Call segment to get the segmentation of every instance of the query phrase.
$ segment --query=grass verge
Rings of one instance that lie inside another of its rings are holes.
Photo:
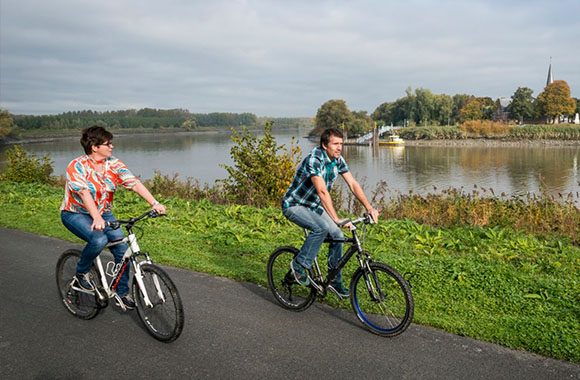
[[[410,282],[415,299],[415,323],[436,327],[453,333],[574,362],[580,363],[580,250],[568,237],[560,235],[539,236],[498,227],[431,227],[408,220],[387,220],[367,229],[365,247],[376,260],[386,262],[400,271]],[[255,283],[266,286],[265,267],[268,255],[279,245],[300,245],[302,238],[300,229],[285,220],[280,211],[274,208],[258,209],[248,206],[211,204],[207,201],[190,201],[170,197],[164,200],[169,216],[145,222],[141,246],[152,254],[154,260],[164,264]],[[26,185],[2,181],[0,185],[0,225],[72,241],[79,242],[61,224],[58,211],[63,190],[47,185]],[[116,196],[115,214],[120,218],[135,216],[147,209],[142,200],[132,193],[120,190]],[[345,268],[345,278],[349,279],[356,266],[353,260]],[[335,306],[349,307],[347,302],[340,304],[330,295],[325,301]],[[321,252],[321,262],[325,262],[325,253]]]

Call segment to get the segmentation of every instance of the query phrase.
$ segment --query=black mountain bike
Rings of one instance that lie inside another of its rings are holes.
[[[380,262],[373,261],[369,253],[364,251],[358,235],[356,225],[364,223],[363,227],[373,222],[371,216],[365,215],[354,220],[345,220],[343,224],[350,221],[356,227],[352,228],[352,236],[339,239],[326,238],[324,243],[333,242],[339,242],[350,243],[350,247],[339,262],[338,267],[333,269],[324,277],[317,260],[309,271],[311,285],[307,287],[298,284],[290,268],[290,263],[299,252],[297,248],[290,246],[279,247],[270,255],[267,266],[267,274],[269,286],[276,299],[284,308],[295,311],[302,311],[308,308],[314,301],[317,294],[323,297],[327,295],[327,290],[331,290],[341,299],[346,298],[335,292],[329,285],[338,273],[355,254],[360,267],[353,274],[350,285],[350,299],[353,310],[360,321],[372,332],[381,336],[390,337],[397,335],[405,331],[412,321],[414,310],[414,300],[409,286],[403,276],[390,266]]]
[[[81,251],[77,249],[70,249],[62,253],[57,263],[56,270],[56,279],[59,295],[66,309],[75,316],[82,319],[93,319],[101,309],[107,307],[110,298],[116,298],[122,309],[127,310],[115,290],[122,275],[128,264],[133,268],[132,294],[140,318],[151,335],[160,341],[169,342],[173,341],[179,337],[182,331],[184,323],[184,318],[182,302],[176,287],[166,272],[153,263],[148,253],[140,250],[134,230],[136,223],[146,217],[153,218],[159,216],[155,211],[151,210],[136,218],[132,218],[126,221],[107,222],[108,227],[116,229],[124,224],[128,236],[118,241],[109,242],[106,247],[124,243],[129,245],[121,263],[117,264],[112,261],[108,262],[105,271],[100,256],[96,258],[89,273],[93,282],[96,286],[96,290],[88,291],[81,288],[74,279],[77,264],[81,257]]]

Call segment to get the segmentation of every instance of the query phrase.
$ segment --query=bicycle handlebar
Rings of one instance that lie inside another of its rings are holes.
[[[120,226],[124,224],[133,225],[137,222],[146,217],[153,218],[164,215],[165,214],[159,214],[154,210],[149,210],[143,214],[138,217],[129,219],[130,220],[119,220],[111,222],[106,222],[105,225],[110,227],[112,229],[116,229],[120,228]]]
[[[364,224],[372,224],[374,223],[370,214],[364,213],[362,217],[357,218],[353,220],[349,218],[346,219],[339,223],[338,222],[338,226],[342,227],[346,224],[350,222],[354,225],[356,225],[362,222],[364,222]]]

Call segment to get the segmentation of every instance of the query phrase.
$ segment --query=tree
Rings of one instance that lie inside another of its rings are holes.
[[[472,95],[462,94],[457,94],[453,96],[453,104],[452,119],[454,122],[458,120],[460,120],[460,113],[461,109],[474,97]]]
[[[445,94],[435,95],[434,108],[434,114],[433,116],[434,120],[438,121],[440,125],[449,125],[451,121],[453,110],[453,100],[450,96]]]
[[[409,86],[406,90],[406,102],[405,104],[407,108],[406,111],[405,118],[408,126],[411,121],[415,122],[415,116],[416,108],[415,110],[416,99],[415,95],[412,94],[412,88]]]
[[[15,126],[12,118],[7,110],[1,110],[0,113],[0,139],[1,139],[11,134]]]
[[[435,97],[433,93],[428,89],[419,88],[415,90],[415,104],[416,116],[415,120],[418,125],[426,125],[431,122],[434,109]]]
[[[496,103],[489,97],[481,97],[477,99],[480,101],[481,107],[482,115],[481,119],[490,120],[494,117],[493,116],[496,106]]]
[[[511,118],[520,122],[521,123],[526,119],[531,119],[534,115],[534,100],[532,96],[533,92],[530,88],[524,87],[519,87],[511,97],[512,101],[508,108]]]
[[[468,120],[481,120],[483,116],[482,107],[480,98],[472,97],[461,109],[459,112],[459,118],[460,122],[464,122]]]
[[[310,134],[319,134],[324,130],[332,127],[340,129],[346,128],[351,123],[354,118],[351,112],[346,105],[345,100],[329,100],[322,105],[318,110],[315,119],[316,128]]]
[[[570,89],[566,81],[560,80],[556,80],[552,83],[547,85],[542,93],[539,94],[536,103],[536,114],[541,117],[546,117],[549,122],[558,122],[560,116],[572,116],[576,109],[576,101],[570,97]]]
[[[367,114],[367,111],[353,111],[352,114],[353,118],[352,122],[348,124],[347,128],[349,136],[359,136],[364,134],[372,130],[373,122],[372,118]]]
[[[377,107],[371,116],[373,120],[381,124],[390,124],[395,122],[393,111],[394,111],[395,103],[393,102],[385,102]]]

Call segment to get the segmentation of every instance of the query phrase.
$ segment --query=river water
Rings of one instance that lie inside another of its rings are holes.
[[[485,146],[481,145],[442,145],[438,146],[410,145],[402,147],[381,147],[377,149],[366,146],[345,146],[342,153],[355,176],[364,186],[368,195],[380,181],[385,181],[390,192],[425,194],[451,188],[462,188],[466,192],[472,192],[475,188],[509,196],[524,196],[529,193],[538,194],[543,191],[558,198],[570,195],[576,202],[579,190],[578,160],[580,146],[568,146],[515,144],[510,146],[502,145]],[[218,132],[197,132],[186,134],[148,134],[114,137],[114,155],[124,161],[131,170],[143,179],[151,179],[155,171],[170,175],[177,173],[182,180],[189,177],[211,185],[215,180],[227,177],[227,172],[219,164],[232,165],[229,148],[233,145],[230,131]],[[54,162],[55,174],[62,174],[70,161],[83,153],[77,137],[46,142],[25,143],[25,149],[40,156],[48,153]],[[289,145],[292,137],[296,135],[303,157],[317,144],[303,137],[309,131],[297,129],[273,130],[277,143]],[[0,168],[6,166],[6,149],[10,147],[3,144],[0,148]]]

